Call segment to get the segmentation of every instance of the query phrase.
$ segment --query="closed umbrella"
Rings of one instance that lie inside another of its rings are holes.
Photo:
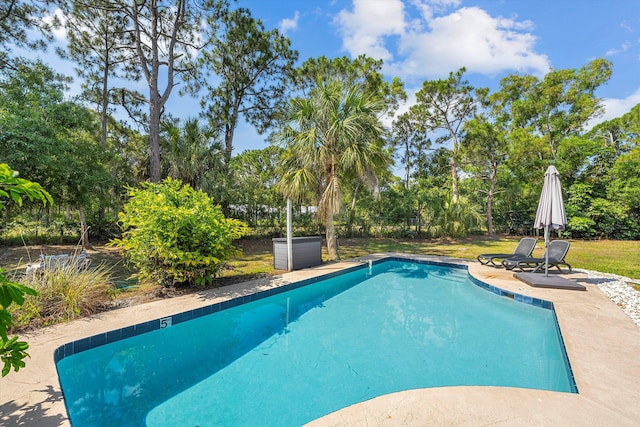
[[[549,228],[555,229],[564,230],[567,222],[564,207],[558,170],[553,166],[549,166],[545,174],[543,189],[540,198],[535,220],[534,227],[545,229],[545,249],[546,255],[545,264],[545,276],[548,276],[548,258]]]

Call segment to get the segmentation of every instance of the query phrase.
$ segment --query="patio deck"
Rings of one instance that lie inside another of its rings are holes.
[[[411,255],[410,258],[467,264],[472,275],[480,280],[509,291],[553,301],[579,392],[575,394],[516,388],[484,387],[448,387],[412,390],[378,397],[343,409],[312,422],[307,426],[376,426],[475,425],[497,424],[514,426],[551,425],[602,425],[631,426],[640,425],[640,328],[581,272],[563,276],[587,286],[585,292],[530,287],[513,277],[511,272],[481,265],[474,261]],[[63,344],[88,336],[205,306],[224,300],[349,267],[358,262],[403,254],[378,254],[370,256],[273,277],[113,311],[40,330],[24,336],[30,345],[27,367],[0,380],[0,426],[69,426],[53,359],[53,350]]]

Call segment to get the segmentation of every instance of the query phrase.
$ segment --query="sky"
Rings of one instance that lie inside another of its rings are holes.
[[[304,0],[237,0],[235,5],[250,9],[254,17],[262,20],[266,29],[277,28],[292,40],[292,48],[299,51],[299,64],[311,57],[325,56],[329,58],[344,56],[354,58],[362,54],[384,61],[383,71],[386,79],[400,77],[410,98],[400,111],[408,109],[425,80],[444,78],[462,67],[468,69],[464,76],[474,86],[497,90],[501,78],[514,73],[531,74],[541,78],[551,69],[579,68],[596,58],[605,58],[613,63],[612,78],[595,92],[603,101],[605,113],[598,121],[619,117],[640,102],[640,0]],[[267,143],[249,125],[241,124],[234,139],[235,152],[266,147]],[[179,98],[176,91],[168,102],[167,110],[176,116],[187,115],[194,117],[198,112],[198,100]],[[62,72],[72,74],[71,67],[53,59]]]
[[[325,56],[330,58],[344,55],[353,58],[361,54],[384,60],[383,72],[386,78],[399,77],[404,83],[410,100],[403,108],[407,110],[425,80],[444,78],[462,67],[467,69],[465,76],[473,86],[498,90],[501,78],[514,73],[531,74],[541,78],[552,69],[579,68],[596,58],[605,58],[613,63],[612,78],[596,91],[596,95],[603,99],[605,113],[600,121],[618,117],[640,102],[640,0],[386,0],[239,0],[237,4],[250,9],[254,17],[261,19],[267,28],[277,28],[292,40],[292,48],[299,51],[301,62],[311,57]],[[261,138],[247,128],[239,129],[236,149],[260,148]]]

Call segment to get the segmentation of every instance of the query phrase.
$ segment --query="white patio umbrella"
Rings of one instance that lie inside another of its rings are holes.
[[[545,174],[543,189],[540,198],[535,220],[534,227],[545,229],[545,249],[546,255],[545,264],[545,276],[548,276],[548,256],[549,234],[549,228],[555,229],[564,230],[567,222],[564,207],[558,170],[553,166],[549,166]]]

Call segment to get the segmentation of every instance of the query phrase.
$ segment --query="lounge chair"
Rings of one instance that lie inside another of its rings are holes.
[[[27,265],[26,274],[41,272],[45,270],[50,270],[63,269],[71,266],[80,270],[88,269],[91,264],[91,260],[84,249],[77,255],[70,255],[66,254],[58,255],[48,255],[40,254],[38,261]]]
[[[477,260],[484,265],[489,265],[496,267],[501,267],[501,264],[496,264],[495,260],[498,259],[503,260],[509,258],[525,258],[530,257],[536,245],[536,239],[534,238],[526,237],[521,239],[516,248],[514,252],[510,254],[482,254],[477,256]]]
[[[526,271],[526,269],[532,269],[533,272],[544,271],[546,262],[546,256],[548,252],[548,268],[556,267],[560,273],[570,274],[572,270],[571,266],[564,260],[570,246],[570,242],[563,240],[555,240],[550,242],[547,249],[542,257],[508,258],[503,260],[502,264],[506,269],[511,270],[517,269],[521,271]],[[568,271],[563,271],[561,266],[566,266]]]

